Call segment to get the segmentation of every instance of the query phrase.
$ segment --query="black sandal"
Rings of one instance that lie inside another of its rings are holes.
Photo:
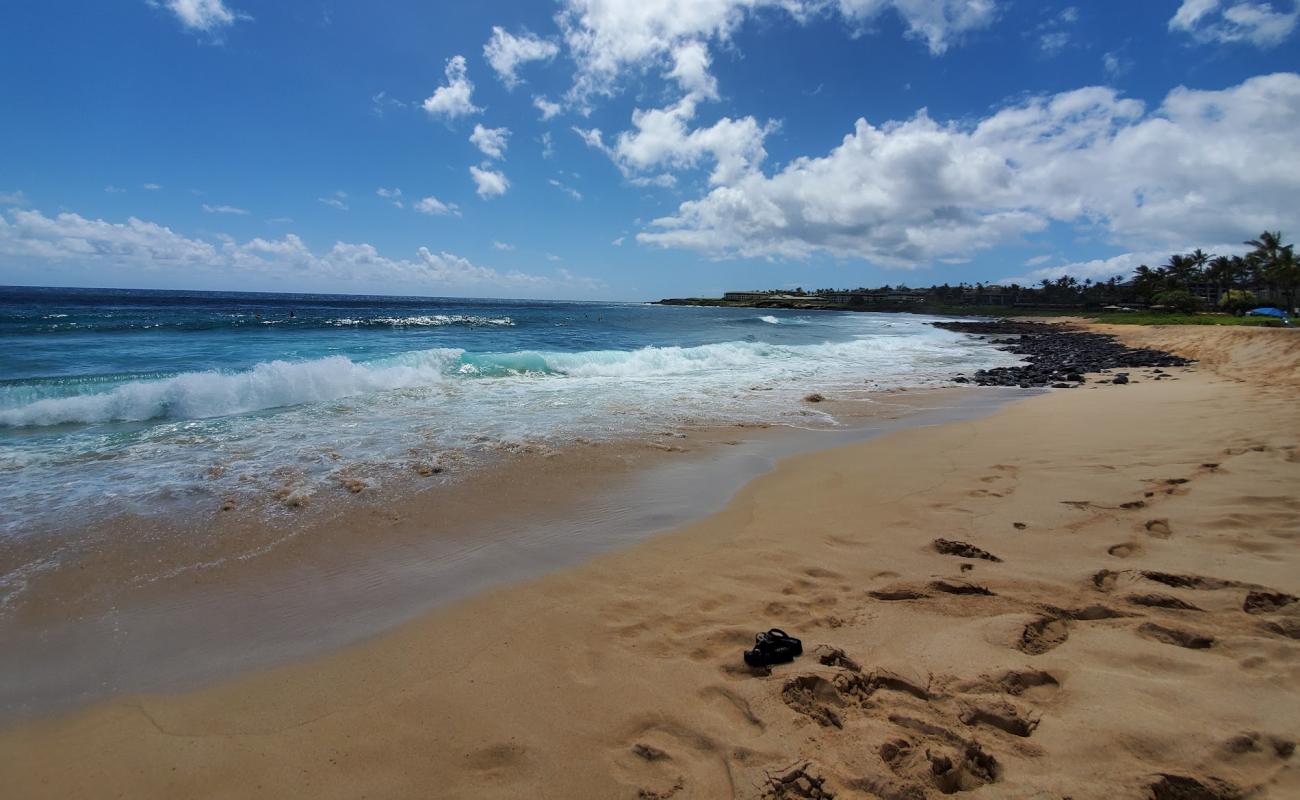
[[[752,667],[763,667],[792,661],[803,652],[801,640],[788,635],[782,630],[773,628],[767,632],[756,634],[754,648],[744,652],[744,662]]]

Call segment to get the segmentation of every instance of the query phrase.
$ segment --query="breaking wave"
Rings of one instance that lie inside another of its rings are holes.
[[[908,372],[928,358],[955,357],[951,343],[925,336],[877,337],[822,344],[790,345],[737,341],[686,347],[647,347],[635,350],[551,351],[520,351],[505,353],[472,353],[452,348],[423,350],[371,361],[354,361],[340,355],[298,362],[270,361],[241,372],[205,371],[127,380],[105,389],[104,381],[91,378],[71,386],[66,380],[45,387],[28,385],[0,390],[0,427],[18,428],[80,423],[210,418],[341,399],[392,390],[439,386],[455,380],[492,378],[669,379],[686,384],[707,384],[722,387],[746,385],[765,376],[874,375]]]

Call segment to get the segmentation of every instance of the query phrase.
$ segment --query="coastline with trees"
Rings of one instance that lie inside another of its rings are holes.
[[[869,311],[905,311],[964,314],[988,312],[989,307],[1013,308],[1017,314],[1092,312],[1125,321],[1280,324],[1278,320],[1241,318],[1244,313],[1260,306],[1274,306],[1294,315],[1300,283],[1300,264],[1292,244],[1283,243],[1283,233],[1266,231],[1244,244],[1251,249],[1241,255],[1214,255],[1199,249],[1171,255],[1164,264],[1154,267],[1142,264],[1128,277],[1117,275],[1102,281],[1068,275],[1042,280],[1038,285],[965,283],[914,288],[901,284],[875,288],[771,290],[728,292],[721,298],[680,298],[660,300],[660,304]]]

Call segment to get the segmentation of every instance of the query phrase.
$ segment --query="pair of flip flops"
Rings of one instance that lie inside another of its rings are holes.
[[[802,642],[798,639],[790,636],[782,630],[774,628],[764,633],[758,633],[755,638],[755,647],[744,652],[744,662],[752,667],[764,667],[776,664],[787,663],[803,653]]]

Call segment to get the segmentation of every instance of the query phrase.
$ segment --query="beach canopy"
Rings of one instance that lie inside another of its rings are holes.
[[[1247,315],[1260,316],[1269,316],[1284,319],[1288,316],[1286,312],[1280,309],[1271,307],[1260,307],[1247,312]]]

